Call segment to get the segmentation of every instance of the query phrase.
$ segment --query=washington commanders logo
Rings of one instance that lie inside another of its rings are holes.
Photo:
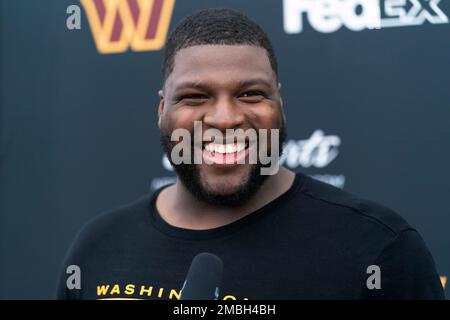
[[[80,0],[86,12],[88,20],[98,52],[104,54],[125,52],[129,49],[135,51],[144,51],[159,50],[164,46],[171,18],[175,0]]]

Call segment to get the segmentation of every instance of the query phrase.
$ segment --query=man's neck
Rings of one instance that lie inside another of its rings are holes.
[[[157,209],[163,219],[171,225],[182,228],[189,229],[202,230],[220,227],[238,220],[264,206],[289,190],[295,178],[295,173],[281,166],[278,173],[269,177],[256,193],[244,204],[232,207],[220,206],[215,206],[198,200],[179,180],[173,185],[164,189],[159,195],[156,202]]]

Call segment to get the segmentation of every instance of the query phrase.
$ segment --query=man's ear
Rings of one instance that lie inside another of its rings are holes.
[[[283,102],[283,100],[281,96],[280,97],[280,104],[281,110],[285,124],[286,122],[286,118],[283,105],[284,105]]]
[[[283,116],[284,121],[286,124],[286,117],[284,111],[284,104],[282,96],[280,91],[281,87],[281,82],[278,82],[279,97],[281,112]]]
[[[278,89],[279,93],[278,91],[280,101],[280,105],[283,110],[283,101],[282,96],[280,91],[282,84],[281,86],[281,82],[278,82]]]
[[[158,108],[158,126],[161,130],[162,115],[164,110],[164,94],[162,89],[158,91],[158,93],[160,100]]]

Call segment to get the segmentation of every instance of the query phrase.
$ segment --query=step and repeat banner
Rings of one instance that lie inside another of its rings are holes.
[[[421,233],[433,255],[444,286],[450,273],[450,23],[450,0],[191,0],[47,0],[43,1],[1,0],[0,42],[1,79],[0,156],[1,173],[0,188],[0,298],[53,298],[59,266],[70,243],[84,223],[101,212],[131,201],[173,180],[174,174],[160,146],[157,124],[158,91],[162,83],[161,68],[162,51],[168,34],[183,17],[199,9],[214,7],[227,7],[242,11],[263,26],[272,41],[278,58],[287,123],[288,139],[281,162],[287,167],[388,206],[401,214]]]

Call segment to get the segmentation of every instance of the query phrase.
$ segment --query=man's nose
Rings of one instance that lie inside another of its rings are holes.
[[[217,100],[215,104],[209,109],[205,115],[203,120],[206,127],[213,128],[223,131],[227,129],[235,129],[239,128],[243,125],[245,118],[243,111],[233,100],[234,99],[228,97],[224,97]]]

